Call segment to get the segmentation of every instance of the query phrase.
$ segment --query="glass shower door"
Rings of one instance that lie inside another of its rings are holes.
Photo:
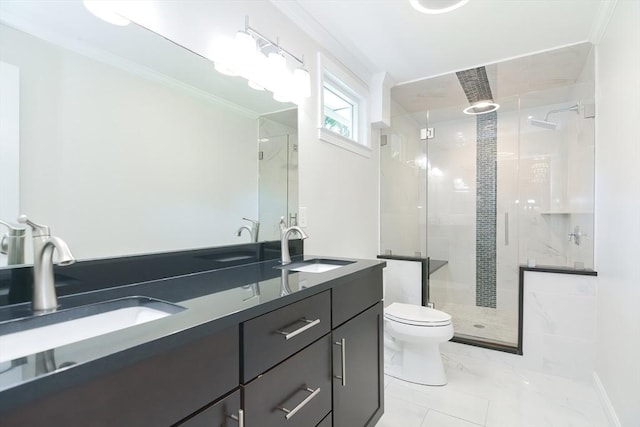
[[[500,100],[501,106],[516,102],[516,112],[499,114],[495,112],[474,116],[460,114],[464,106],[450,109],[429,112],[429,125],[434,135],[427,143],[428,172],[427,183],[428,212],[427,227],[428,254],[430,261],[429,298],[436,308],[452,315],[456,338],[484,341],[495,345],[513,347],[518,344],[518,279],[517,248],[517,209],[513,209],[517,196],[518,164],[517,160],[518,130],[517,100]],[[514,116],[515,121],[509,119],[509,113]]]

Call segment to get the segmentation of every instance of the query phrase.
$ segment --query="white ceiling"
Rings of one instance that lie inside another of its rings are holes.
[[[387,72],[397,84],[444,74],[587,41],[595,41],[611,8],[615,4],[615,0],[471,0],[467,5],[446,14],[430,15],[419,13],[411,7],[408,0],[271,0],[274,4],[301,28],[363,78],[379,72]]]

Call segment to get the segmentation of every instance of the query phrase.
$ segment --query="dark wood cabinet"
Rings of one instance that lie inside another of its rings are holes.
[[[311,345],[257,378],[243,387],[245,422],[246,427],[276,427],[280,426],[295,427],[308,427],[315,426],[331,411],[331,336],[328,334]]]
[[[239,424],[240,408],[240,391],[237,390],[230,395],[216,402],[187,420],[179,424],[179,427],[243,427]]]
[[[333,354],[333,427],[358,427],[373,426],[382,415],[383,407],[383,392],[384,386],[382,345],[383,335],[382,302],[378,303],[337,328],[332,332]]]
[[[320,282],[325,290],[253,318],[247,316],[222,330],[201,331],[199,336],[173,336],[177,341],[161,352],[151,343],[141,359],[127,361],[113,370],[39,398],[34,398],[29,405],[18,405],[0,414],[0,425],[10,427],[40,425],[55,427],[82,425],[92,426],[165,427],[373,427],[383,412],[382,296],[382,268],[368,268],[326,283]]]

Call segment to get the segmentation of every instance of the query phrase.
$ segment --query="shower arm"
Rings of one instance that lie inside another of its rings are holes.
[[[552,110],[547,113],[545,117],[545,121],[548,121],[549,116],[556,113],[570,111],[574,111],[579,114],[580,105],[579,103],[569,107],[568,107]]]

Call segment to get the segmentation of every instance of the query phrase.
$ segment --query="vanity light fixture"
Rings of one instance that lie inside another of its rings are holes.
[[[463,111],[464,114],[473,115],[477,115],[489,113],[498,110],[500,107],[500,105],[492,101],[488,101],[484,100],[486,101],[481,101],[477,102],[466,108]]]
[[[234,39],[223,38],[216,41],[212,53],[215,69],[220,72],[227,75],[241,76],[247,80],[249,86],[257,90],[267,90],[273,93],[273,98],[278,101],[299,103],[301,99],[310,97],[310,76],[304,65],[304,57],[301,59],[281,47],[279,41],[274,42],[249,26],[247,15],[244,30],[238,31]],[[293,68],[289,64],[293,62]]]
[[[119,26],[127,26],[130,22],[130,20],[117,13],[117,2],[112,0],[83,0],[83,4],[87,10],[97,17],[111,24]]]
[[[461,7],[471,0],[409,0],[412,7],[418,11],[427,14],[440,14],[449,12]]]

